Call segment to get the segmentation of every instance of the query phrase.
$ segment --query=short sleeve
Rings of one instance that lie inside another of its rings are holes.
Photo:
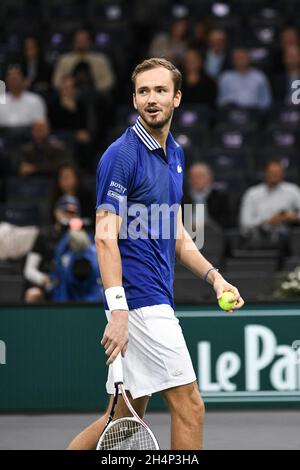
[[[134,156],[124,149],[112,148],[108,149],[100,160],[97,168],[96,187],[96,210],[103,209],[113,212],[122,217],[127,209],[127,198],[132,188],[134,172]]]

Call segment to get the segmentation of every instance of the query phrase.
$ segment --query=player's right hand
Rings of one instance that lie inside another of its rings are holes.
[[[124,357],[128,346],[128,317],[129,313],[125,310],[116,310],[112,312],[110,321],[108,323],[105,329],[101,343],[105,350],[105,354],[110,357],[109,358],[106,363],[107,365],[111,365],[121,351],[123,357]]]

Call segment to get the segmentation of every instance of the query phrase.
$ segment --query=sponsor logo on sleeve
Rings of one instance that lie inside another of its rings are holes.
[[[123,201],[124,197],[121,195],[113,191],[109,190],[107,194],[108,196],[117,200],[121,202]]]
[[[110,186],[111,189],[112,187],[114,191],[122,195],[126,194],[127,188],[123,187],[121,184],[114,181],[111,181]]]

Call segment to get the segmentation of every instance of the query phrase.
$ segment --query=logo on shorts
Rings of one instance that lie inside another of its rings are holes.
[[[116,295],[116,299],[121,299],[123,296],[121,294],[117,294],[119,295]]]
[[[178,369],[174,371],[172,375],[176,377],[177,376],[179,376],[183,374],[183,370]]]

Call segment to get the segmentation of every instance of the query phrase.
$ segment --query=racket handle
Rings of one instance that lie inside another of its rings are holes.
[[[122,383],[123,385],[123,370],[121,353],[120,352],[112,364],[112,368],[114,381],[115,384],[119,384]]]

